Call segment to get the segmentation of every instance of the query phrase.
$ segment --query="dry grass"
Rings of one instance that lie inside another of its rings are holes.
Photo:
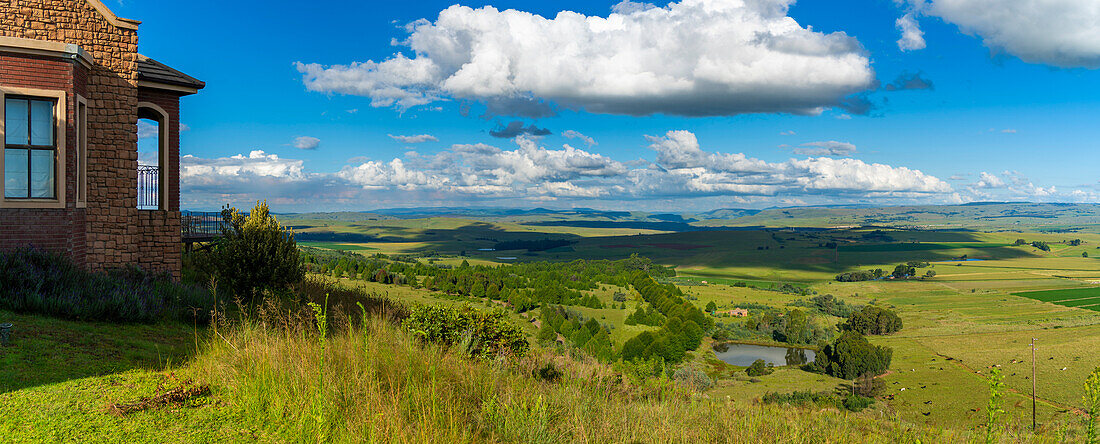
[[[565,357],[540,349],[521,359],[479,361],[433,345],[420,344],[390,323],[373,316],[336,322],[326,344],[322,375],[320,342],[307,316],[294,315],[277,322],[243,320],[219,326],[219,333],[207,342],[191,368],[213,385],[214,393],[265,433],[294,442],[519,442],[542,443],[567,442],[725,442],[736,443],[773,442],[799,443],[860,442],[968,442],[976,436],[905,423],[879,413],[857,413],[758,405],[709,399],[706,395],[689,393],[662,380],[636,383],[595,362]],[[565,374],[560,382],[546,382],[532,376],[533,371],[552,361]],[[1004,442],[1054,442],[1027,434],[1002,436]]]

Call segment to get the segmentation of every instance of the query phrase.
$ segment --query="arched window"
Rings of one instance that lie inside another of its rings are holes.
[[[137,208],[145,210],[165,209],[167,204],[167,187],[166,176],[168,169],[168,138],[169,118],[168,113],[158,106],[151,103],[143,102],[138,104],[138,120],[137,124],[138,142]]]

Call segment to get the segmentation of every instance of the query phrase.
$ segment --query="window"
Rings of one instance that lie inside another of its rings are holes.
[[[5,141],[4,158],[4,199],[53,199],[57,198],[56,173],[57,145],[55,111],[57,100],[51,99],[11,96],[6,96],[4,102]]]
[[[76,203],[77,207],[85,207],[87,200],[87,101],[82,97],[78,96],[77,100],[76,129],[77,133],[76,146],[76,163],[77,188]]]

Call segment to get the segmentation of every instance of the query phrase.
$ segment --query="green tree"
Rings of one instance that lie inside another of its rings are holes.
[[[756,359],[746,370],[746,374],[751,377],[762,376],[770,374],[773,372],[773,367],[766,364],[766,362],[762,359]]]
[[[274,216],[270,214],[267,204],[263,201],[258,203],[246,217],[235,208],[227,207],[222,211],[224,222],[221,237],[215,245],[211,256],[214,273],[220,284],[232,290],[236,296],[251,301],[265,291],[281,291],[303,280],[305,271],[300,259],[300,255],[291,230],[280,225]]]
[[[706,304],[705,311],[709,313],[714,313],[717,309],[715,302],[711,301]]]
[[[1084,384],[1084,391],[1085,393],[1083,398],[1087,415],[1086,421],[1086,430],[1087,444],[1093,444],[1100,443],[1100,408],[1100,367],[1097,367],[1087,378]]]

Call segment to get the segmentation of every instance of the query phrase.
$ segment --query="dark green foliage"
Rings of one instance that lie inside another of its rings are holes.
[[[713,301],[709,301],[711,302],[708,302],[705,308],[705,312],[711,313],[715,312],[717,310],[717,306]]]
[[[870,406],[874,403],[874,399],[855,394],[851,394],[843,399],[843,407],[850,411],[858,412]]]
[[[841,325],[841,329],[858,332],[865,335],[881,335],[893,333],[902,329],[902,321],[898,315],[891,310],[873,305],[867,305],[861,310],[850,315],[846,323]]]
[[[553,362],[548,362],[539,369],[531,371],[534,377],[550,383],[555,383],[560,381],[562,376],[562,372],[556,368]]]
[[[831,294],[816,295],[807,301],[799,300],[790,304],[792,305],[806,307],[815,309],[824,314],[837,317],[846,318],[859,308],[853,305],[848,304],[844,301],[837,298]]]
[[[905,264],[898,264],[895,268],[891,275],[895,278],[900,279],[905,278],[916,275],[916,267]]]
[[[222,212],[225,223],[221,237],[215,244],[210,255],[210,269],[220,285],[231,290],[236,297],[251,301],[266,291],[280,292],[301,281],[305,271],[299,260],[299,252],[291,230],[279,225],[275,217],[270,214],[266,202],[257,203],[248,216],[243,215],[234,208],[226,208]]]
[[[619,292],[618,291],[613,294],[613,301],[618,302],[623,302],[627,301],[627,296],[625,293]]]
[[[1035,241],[1031,243],[1031,245],[1039,250],[1049,252],[1051,249],[1047,243],[1042,241]]]
[[[651,306],[643,307],[639,306],[634,312],[627,316],[626,320],[623,322],[627,325],[637,325],[660,326],[664,324],[666,320],[665,316],[663,315]]]
[[[1027,243],[1027,241],[1023,239],[1017,239],[1014,243],[1015,246],[1019,246],[1026,245]]]
[[[614,360],[616,356],[610,334],[610,327],[602,324],[594,319],[586,319],[577,312],[562,306],[544,306],[541,311],[543,326],[539,333],[539,340],[546,342],[553,341],[559,332],[573,346],[604,362],[608,362]]]
[[[873,280],[883,277],[886,273],[881,269],[873,269],[875,270],[850,272],[838,274],[835,279],[840,282],[855,282]]]
[[[832,344],[826,345],[815,357],[815,361],[805,368],[811,371],[828,374],[843,379],[853,379],[866,373],[877,375],[884,373],[889,367],[892,357],[892,352],[891,348],[871,345],[863,335],[853,331],[846,331]]]
[[[21,249],[10,251],[0,252],[0,308],[19,313],[40,314],[84,321],[136,322],[155,322],[163,320],[188,320],[209,321],[209,311],[214,307],[213,297],[203,288],[176,283],[168,276],[149,273],[136,268],[117,270],[106,273],[89,272],[77,266],[68,257],[35,249]]]
[[[927,271],[924,276],[926,278],[932,278],[936,276],[936,274],[937,274],[935,270],[927,270]]]
[[[769,365],[762,359],[758,359],[751,364],[746,370],[746,374],[751,377],[762,376],[771,374],[774,370],[773,366]]]
[[[644,272],[634,272],[630,282],[646,302],[667,319],[661,329],[655,332],[644,332],[626,341],[621,352],[622,358],[627,361],[639,358],[648,359],[657,355],[669,363],[677,363],[683,359],[686,352],[697,348],[702,340],[704,333],[713,327],[713,321],[695,306],[683,298],[681,290],[674,285],[661,285]]]
[[[523,356],[528,352],[529,344],[523,331],[508,321],[503,310],[479,311],[467,306],[459,308],[442,305],[419,305],[414,307],[402,324],[404,328],[421,340],[451,346],[462,343],[471,357],[490,358],[499,355]]]

